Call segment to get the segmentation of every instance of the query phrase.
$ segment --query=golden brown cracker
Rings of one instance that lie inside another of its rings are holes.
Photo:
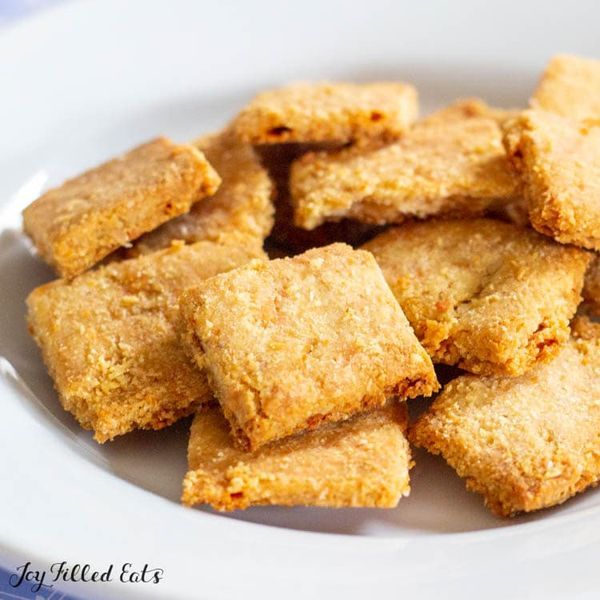
[[[597,483],[600,476],[600,330],[596,329],[577,339],[571,339],[551,362],[539,365],[524,375],[516,378],[461,376],[450,383],[411,429],[409,438],[413,443],[443,457],[466,482],[467,488],[483,495],[486,505],[496,514],[507,516],[523,511],[527,512],[555,505]]]
[[[395,403],[389,406],[341,422],[326,425],[316,430],[293,436],[263,447],[253,453],[245,452],[236,447],[230,435],[228,423],[218,408],[202,409],[196,415],[192,426],[188,451],[189,470],[184,479],[182,501],[185,505],[208,504],[219,510],[243,509],[253,505],[305,505],[335,507],[367,507],[390,508],[396,506],[400,498],[409,494],[410,451],[406,439],[407,412],[405,404]]]
[[[546,110],[568,118],[579,119],[600,118],[600,60],[589,59],[571,55],[557,55],[551,59],[544,72],[537,88],[530,102],[532,108]]]
[[[146,232],[189,210],[192,204],[214,193],[221,181],[202,153],[190,145],[177,145],[165,138],[159,138],[140,146],[47,192],[23,210],[23,228],[32,239],[42,258],[56,269],[62,277],[72,277],[88,269],[110,253]]]
[[[471,372],[492,375],[519,375],[539,362],[551,359],[569,336],[569,323],[580,301],[585,270],[591,259],[590,254],[577,248],[562,246],[530,230],[491,219],[439,220],[406,224],[386,231],[362,247],[372,252],[418,337],[435,362],[456,365]]]
[[[287,142],[314,142],[331,141],[344,142],[362,138],[394,138],[402,134],[416,118],[418,113],[418,102],[415,88],[407,84],[394,82],[360,84],[346,83],[299,83],[260,93],[240,113],[233,122],[233,129],[241,140],[253,144],[269,144]]]
[[[497,118],[486,115],[465,113],[460,105],[427,118],[408,132],[402,139],[390,145],[370,147],[363,145],[346,149],[336,153],[310,153],[293,163],[290,184],[297,225],[311,229],[328,220],[336,220],[344,217],[374,224],[399,223],[410,217],[424,217],[441,214],[473,215],[502,204],[516,196],[518,183],[510,170],[502,144],[502,137]]]
[[[135,242],[128,254],[133,257],[169,246],[172,241],[178,239],[190,243],[205,240],[223,243],[256,243],[259,247],[272,229],[274,210],[272,199],[274,191],[270,177],[252,146],[238,141],[229,130],[216,134],[204,136],[193,143],[205,155],[222,179],[221,187],[214,195],[193,206],[189,213],[180,216],[164,224],[157,229],[144,235]]]
[[[178,315],[178,296],[186,287],[197,284],[206,278],[235,267],[263,253],[258,250],[202,242],[189,246],[178,245],[151,255],[108,265],[69,281],[60,280],[38,287],[27,299],[30,330],[40,347],[64,407],[73,414],[83,427],[94,430],[97,442],[104,442],[135,429],[159,429],[194,411],[197,406],[212,397],[204,374],[188,359],[180,345],[175,328]]]
[[[505,125],[505,144],[515,171],[521,176],[523,192],[528,203],[530,221],[535,229],[563,243],[569,243],[591,249],[600,250],[600,120],[580,122],[544,111],[528,110]]]
[[[266,443],[318,425],[323,422],[342,420],[358,412],[383,405],[388,397],[394,395],[405,398],[431,394],[438,386],[429,356],[420,345],[372,256],[366,252],[353,250],[344,244],[335,244],[309,251],[297,257],[266,262],[254,261],[226,275],[217,276],[186,292],[180,301],[185,333],[183,339],[201,367],[205,366],[214,392],[222,407],[239,447],[253,450]]]

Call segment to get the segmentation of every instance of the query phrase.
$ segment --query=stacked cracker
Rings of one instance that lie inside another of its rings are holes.
[[[497,514],[507,515],[557,504],[600,480],[600,330],[586,315],[598,311],[600,270],[591,250],[600,250],[600,205],[595,194],[600,167],[600,63],[559,56],[550,63],[528,111],[495,110],[476,99],[459,101],[417,122],[416,90],[405,83],[295,85],[258,95],[224,131],[181,146],[160,138],[46,193],[24,211],[25,228],[44,259],[64,277],[34,290],[28,298],[29,322],[64,405],[101,443],[138,428],[159,429],[194,413],[182,501],[227,510],[261,504],[393,507],[409,490],[410,451],[407,438],[446,459]],[[427,411],[408,429],[407,399],[430,396],[440,390],[433,364],[453,365],[467,372],[447,384]]]

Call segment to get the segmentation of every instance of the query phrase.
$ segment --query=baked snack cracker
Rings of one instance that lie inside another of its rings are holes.
[[[541,110],[528,110],[506,124],[505,144],[513,166],[522,179],[524,194],[528,202],[530,220],[535,229],[563,243],[570,243],[587,248],[600,250],[600,119],[581,122]]]
[[[272,202],[273,185],[269,176],[252,146],[240,142],[226,129],[218,134],[204,136],[193,143],[206,157],[222,178],[221,186],[214,195],[194,205],[189,213],[180,216],[164,224],[157,229],[144,235],[134,243],[128,255],[135,256],[166,247],[174,240],[179,239],[189,243],[206,240],[222,243],[255,243],[260,246],[272,228],[274,209]]]
[[[60,280],[38,287],[27,299],[30,330],[40,347],[64,408],[72,413],[84,428],[93,429],[97,442],[104,442],[135,429],[160,429],[193,412],[198,405],[212,398],[205,376],[185,354],[179,343],[175,327],[178,314],[178,295],[188,286],[196,284],[208,277],[235,267],[262,254],[259,250],[201,242],[188,246],[177,245],[151,255],[112,264],[82,275],[71,281]]]
[[[373,257],[367,252],[353,250],[345,244],[334,244],[309,251],[290,259],[279,259],[268,262],[254,261],[227,274],[217,276],[186,292],[180,302],[184,326],[183,339],[201,367],[206,367],[213,390],[222,407],[239,447],[254,450],[266,443],[318,425],[323,422],[343,420],[355,413],[383,405],[389,395],[405,398],[432,394],[438,387],[430,358],[418,342]]]
[[[585,302],[585,307],[588,312],[596,316],[600,317],[600,258],[597,254],[595,258],[591,264],[586,274],[584,286],[582,294]]]
[[[415,444],[443,457],[466,481],[467,488],[482,494],[488,507],[498,515],[507,516],[523,511],[527,512],[559,504],[597,482],[600,476],[600,327],[577,325],[573,328],[583,335],[566,343],[551,362],[539,365],[519,378],[504,378],[461,376],[450,383],[411,429],[409,439]]]
[[[409,494],[410,451],[405,436],[407,417],[406,405],[394,402],[390,406],[357,416],[340,423],[328,424],[314,431],[292,436],[249,453],[238,449],[231,438],[227,422],[218,408],[202,409],[196,414],[192,427],[188,451],[189,470],[184,479],[182,501],[185,505],[208,504],[219,510],[243,509],[255,504],[308,505],[334,507],[369,507],[390,508],[396,506],[400,498]]]
[[[444,109],[419,123],[397,142],[383,147],[353,147],[334,153],[309,153],[293,164],[290,185],[296,224],[310,230],[326,220],[335,220],[346,217],[373,224],[398,223],[409,217],[424,217],[440,214],[473,215],[502,204],[516,195],[517,182],[510,170],[502,144],[502,136],[497,115],[483,114],[481,107],[474,111],[464,110],[464,101],[454,107]]]
[[[393,82],[359,84],[343,83],[298,83],[259,94],[240,113],[233,122],[233,129],[241,140],[253,144],[267,144],[287,142],[310,142],[333,141],[344,142],[364,138],[399,137],[416,118],[418,113],[418,103],[416,89],[408,84]]]
[[[528,229],[490,219],[438,220],[409,223],[386,231],[364,245],[363,249],[372,252],[418,337],[435,362],[456,365],[471,372],[492,375],[519,375],[538,362],[549,360],[569,337],[569,323],[578,306],[586,268],[592,258],[590,253],[577,248],[562,246]]]
[[[42,258],[56,269],[61,276],[70,278],[88,269],[110,253],[146,232],[155,228],[168,220],[189,210],[192,204],[214,193],[219,185],[220,179],[201,153],[191,145],[177,145],[165,138],[159,138],[140,146],[47,192],[23,210],[23,228],[32,239]]]
[[[551,59],[544,72],[540,82],[530,102],[532,108],[541,109],[574,119],[600,118],[600,61],[596,60],[569,55],[557,55]]]

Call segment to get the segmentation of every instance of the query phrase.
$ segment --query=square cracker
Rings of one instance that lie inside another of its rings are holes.
[[[194,144],[206,157],[222,178],[221,186],[214,195],[194,205],[189,212],[166,223],[135,241],[128,255],[135,256],[166,247],[174,240],[184,240],[187,244],[205,240],[223,243],[254,243],[261,246],[273,226],[274,208],[272,201],[273,185],[267,171],[262,165],[259,157],[252,147],[236,139],[229,130],[220,133],[201,137]]]
[[[227,422],[218,408],[202,409],[196,415],[192,426],[188,451],[189,470],[184,479],[182,501],[185,505],[208,504],[219,510],[243,509],[253,505],[307,505],[333,507],[368,507],[391,508],[397,505],[400,498],[409,494],[410,451],[405,435],[407,420],[406,404],[394,403],[390,406],[357,416],[340,423],[328,424],[316,430],[292,436],[251,453],[237,449],[230,435]]]
[[[57,270],[61,276],[70,278],[88,269],[110,253],[146,232],[189,210],[192,204],[214,193],[219,186],[220,178],[208,163],[203,154],[191,145],[177,145],[165,138],[159,138],[140,146],[47,192],[26,208],[23,213],[23,229],[32,239],[42,258]]]
[[[578,306],[586,268],[592,258],[590,253],[576,248],[563,246],[528,229],[489,219],[441,220],[410,223],[388,230],[362,247],[373,254],[418,337],[435,362],[453,364],[475,373],[498,375],[519,375],[539,362],[549,360],[569,337],[569,323]]]
[[[212,388],[223,409],[239,447],[253,450],[266,443],[315,426],[322,422],[343,420],[355,413],[383,405],[389,396],[397,395],[402,398],[432,394],[438,386],[430,358],[419,343],[372,256],[366,252],[353,250],[344,244],[335,244],[309,251],[290,259],[279,259],[268,262],[254,261],[227,274],[218,276],[185,293],[180,302],[185,332],[183,337],[200,367],[206,366]]]
[[[198,405],[212,398],[205,376],[185,354],[179,343],[175,327],[178,314],[177,298],[185,287],[197,284],[206,278],[235,267],[263,253],[257,250],[201,242],[191,246],[180,245],[148,256],[112,264],[82,275],[71,281],[60,280],[38,287],[27,299],[30,330],[42,350],[45,362],[53,378],[64,408],[73,414],[83,427],[94,430],[97,442],[104,442],[135,429],[160,429],[193,412]]]
[[[551,362],[537,366],[525,375],[515,378],[461,376],[450,383],[410,430],[409,439],[415,444],[443,457],[466,480],[467,488],[483,495],[487,506],[498,515],[507,516],[523,511],[527,512],[559,504],[590,486],[598,484],[600,471],[600,325],[574,323],[574,329],[579,335],[571,339]]]
[[[600,61],[568,55],[557,55],[551,59],[544,72],[540,82],[530,102],[532,108],[541,109],[575,119],[600,118]]]
[[[241,140],[253,144],[269,144],[287,142],[317,142],[330,141],[345,142],[363,138],[394,138],[403,133],[416,118],[418,113],[417,93],[412,85],[395,82],[361,84],[341,83],[298,83],[259,94],[240,113],[233,122],[233,129]]]
[[[498,113],[468,100],[442,110],[419,123],[397,142],[384,146],[358,146],[331,153],[319,152],[307,154],[293,164],[290,182],[296,224],[310,230],[326,220],[336,220],[346,217],[373,224],[398,223],[409,217],[424,217],[440,214],[474,215],[501,205],[516,195],[517,182],[510,170],[503,147]]]
[[[530,221],[535,229],[563,243],[569,243],[591,249],[600,250],[600,119],[581,122],[541,110],[529,110],[505,124],[505,144],[514,168],[522,180],[523,192],[528,203]]]

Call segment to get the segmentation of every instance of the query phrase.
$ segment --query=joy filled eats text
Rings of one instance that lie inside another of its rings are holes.
[[[111,564],[105,569],[95,569],[89,564],[69,564],[65,561],[53,563],[46,569],[36,569],[29,560],[15,569],[15,573],[10,576],[9,583],[13,588],[30,587],[32,593],[37,593],[43,589],[47,590],[53,588],[55,583],[67,582],[78,583],[104,583],[116,581],[126,584],[158,584],[164,577],[164,570],[160,568],[152,568],[147,564],[137,566],[128,562],[118,565]]]

